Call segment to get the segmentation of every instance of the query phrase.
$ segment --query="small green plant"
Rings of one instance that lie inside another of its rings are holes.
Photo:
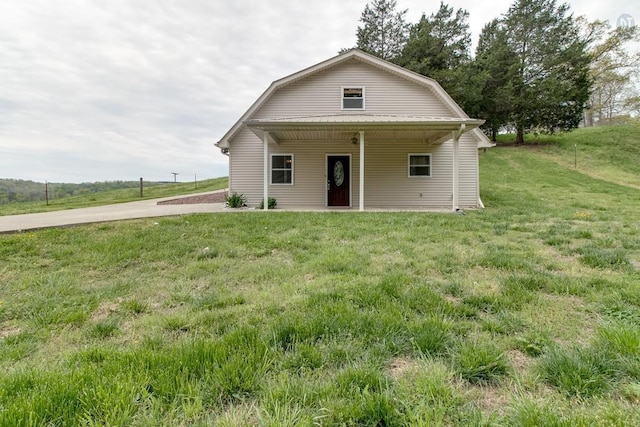
[[[598,331],[598,338],[597,342],[601,348],[605,349],[615,355],[636,357],[640,357],[640,329],[631,323],[622,322],[611,322],[600,327]]]
[[[275,198],[269,197],[268,200],[268,209],[275,209],[276,205],[277,207],[277,202]],[[261,210],[264,209],[264,200],[261,200],[258,206],[257,205],[257,209]]]
[[[233,192],[233,193],[225,198],[226,205],[230,208],[242,208],[242,207],[246,206],[246,198],[243,194],[239,194],[235,192]]]
[[[626,269],[630,264],[625,250],[621,248],[604,248],[590,245],[577,249],[576,251],[581,257],[581,261],[586,265],[593,268],[604,269]]]
[[[454,356],[454,364],[457,370],[463,378],[473,383],[479,383],[495,381],[508,373],[509,366],[504,354],[500,349],[489,343],[467,342],[461,345]]]
[[[412,341],[420,354],[433,356],[443,354],[447,349],[451,340],[451,332],[450,334],[451,325],[447,322],[438,317],[433,317],[428,319],[419,325],[412,329]]]
[[[539,367],[543,377],[548,383],[570,396],[583,397],[590,397],[600,394],[608,389],[610,385],[607,378],[608,368],[611,362],[605,353],[590,349],[577,348],[572,350],[554,348],[542,357]]]
[[[136,299],[131,299],[123,302],[122,307],[126,310],[134,314],[141,314],[147,312],[149,309],[148,304],[147,304]]]
[[[552,342],[549,334],[544,331],[530,330],[514,338],[514,343],[516,348],[525,354],[532,357],[537,357],[543,354],[548,349]]]
[[[107,338],[113,336],[117,332],[119,328],[116,322],[111,320],[107,320],[94,324],[87,332],[88,336],[92,338],[101,339]]]

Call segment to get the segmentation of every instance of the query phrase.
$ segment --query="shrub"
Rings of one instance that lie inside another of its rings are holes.
[[[275,209],[276,205],[277,207],[277,202],[275,198],[269,197],[268,200],[268,209]],[[257,209],[261,210],[264,209],[264,200],[261,200],[258,206],[257,205]]]
[[[240,208],[246,206],[246,198],[243,194],[239,194],[235,192],[225,198],[226,205],[230,208]]]

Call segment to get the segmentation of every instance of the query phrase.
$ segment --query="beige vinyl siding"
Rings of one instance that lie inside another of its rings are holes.
[[[401,208],[450,209],[452,205],[453,190],[452,185],[453,161],[451,140],[440,145],[428,146],[419,141],[394,144],[388,141],[365,140],[365,208]],[[351,208],[358,208],[359,192],[359,146],[342,141],[287,141],[280,144],[269,146],[269,154],[294,154],[294,185],[269,185],[269,196],[276,198],[280,208],[326,208],[326,155],[351,155]],[[238,138],[233,145],[234,152],[231,156],[231,174],[233,178],[231,190],[245,195],[250,206],[258,205],[263,198],[262,142],[252,134],[247,138]],[[460,141],[460,207],[465,208],[477,207],[477,188],[475,164],[473,159],[477,152],[473,138],[469,141]],[[432,177],[408,177],[408,156],[409,152],[431,154]],[[246,149],[247,155],[235,157],[235,153]]]
[[[451,147],[446,143],[441,145],[429,146],[421,142],[404,142],[397,144],[388,141],[382,142],[368,141],[365,145],[365,207],[372,208],[450,208],[452,204],[452,171],[453,164]],[[431,154],[431,177],[408,177],[408,153],[419,154]]]
[[[244,194],[252,204],[257,204],[261,198],[263,193],[263,142],[258,138],[249,130],[244,127],[236,136],[229,148],[229,174],[230,178],[229,189],[230,193],[236,192],[239,194]]]
[[[429,88],[417,84],[390,73],[355,60],[350,60],[331,69],[317,73],[311,77],[291,84],[278,90],[252,118],[257,119],[295,117],[313,115],[331,115],[349,113],[349,110],[342,110],[342,87],[350,86],[365,87],[365,110],[354,110],[353,113],[363,114],[415,115],[437,117],[446,117],[454,115],[440,98]]]
[[[285,208],[326,208],[326,154],[351,155],[351,185],[352,191],[351,198],[353,207],[357,207],[359,193],[358,189],[359,147],[344,141],[286,141],[277,145],[269,144],[269,158],[274,154],[294,154],[294,185],[268,185],[269,197],[277,198],[278,207]],[[240,132],[232,145],[232,151],[230,155],[230,174],[233,178],[230,191],[246,195],[248,206],[256,206],[263,199],[263,144],[254,134],[245,129]]]
[[[351,190],[351,205],[356,209],[358,205],[359,167],[359,146],[345,141],[287,141],[277,145],[270,145],[270,153],[292,153],[294,157],[294,186],[269,185],[269,196],[277,199],[278,207],[289,208],[326,208],[327,185],[326,164],[326,154],[343,155],[351,155],[351,168],[350,172]]]
[[[278,89],[250,119],[259,119],[325,115],[350,114],[349,110],[342,110],[342,86],[365,86],[366,110],[355,110],[354,114],[372,114],[447,117],[459,116],[432,89],[354,59]],[[430,146],[421,141],[394,141],[392,128],[384,141],[371,139],[365,134],[365,208],[398,208],[451,209],[453,202],[453,141]],[[351,208],[359,208],[359,144],[349,143],[351,132],[338,136],[334,133],[296,131],[287,136],[306,140],[284,140],[279,144],[269,144],[269,164],[272,154],[292,154],[294,158],[294,185],[269,185],[269,196],[276,198],[279,208],[325,208],[327,199],[326,154],[351,155]],[[263,199],[263,142],[252,132],[243,126],[230,142],[230,191],[245,194],[249,206],[256,206]],[[472,135],[464,135],[460,140],[459,159],[460,180],[459,203],[461,208],[478,207],[478,176],[477,141]],[[431,154],[431,177],[408,177],[408,153]]]
[[[479,196],[478,191],[478,155],[477,142],[472,135],[466,134],[460,138],[459,153],[459,175],[460,179],[459,188],[459,204],[461,208],[477,208]]]

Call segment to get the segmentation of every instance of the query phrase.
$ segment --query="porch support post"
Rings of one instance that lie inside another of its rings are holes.
[[[465,129],[465,125],[461,124],[459,131],[453,131],[452,135],[453,137],[453,194],[452,207],[454,212],[459,209],[459,137],[463,134]]]
[[[269,167],[268,156],[268,150],[269,132],[265,130],[263,138],[263,172],[264,170],[263,177],[263,210],[266,211],[268,210],[268,192],[269,174],[268,165]]]
[[[359,211],[364,211],[364,173],[365,169],[364,168],[365,163],[364,140],[365,142],[364,135],[364,131],[360,131],[359,134],[360,156],[359,167]]]

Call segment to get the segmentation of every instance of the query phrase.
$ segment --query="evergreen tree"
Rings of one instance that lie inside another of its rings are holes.
[[[509,123],[513,89],[512,82],[514,78],[513,71],[516,57],[508,45],[506,31],[499,19],[495,19],[484,26],[480,35],[478,45],[476,49],[475,66],[477,73],[481,94],[475,116],[486,120],[483,127],[494,142],[500,128]]]
[[[466,10],[460,9],[454,13],[454,9],[441,2],[438,12],[427,17],[423,14],[419,22],[411,26],[409,38],[403,50],[400,60],[404,66],[424,75],[428,76],[438,71],[455,69],[469,61],[469,50],[471,42],[468,21],[469,14]]]
[[[357,48],[386,60],[392,61],[397,58],[406,43],[408,30],[409,25],[404,21],[407,10],[396,12],[396,0],[374,0],[369,4],[367,4],[361,16],[360,20],[364,26],[358,26],[357,31]]]
[[[469,14],[466,10],[461,9],[455,10],[441,1],[438,11],[427,17],[423,15],[418,23],[411,26],[408,40],[400,56],[396,62],[406,68],[434,79],[440,83],[443,87],[462,108],[471,112],[477,104],[479,93],[474,90],[477,86],[477,76],[471,62],[469,51],[471,43],[468,20]]]
[[[582,114],[589,95],[590,87],[589,70],[590,58],[586,50],[586,41],[581,37],[578,26],[569,11],[569,6],[565,4],[557,6],[555,0],[516,0],[503,19],[507,45],[514,54],[515,62],[509,71],[512,88],[511,93],[511,120],[515,126],[517,133],[516,142],[523,143],[525,131],[540,130],[552,132],[556,130],[569,130],[577,127],[582,118]]]

